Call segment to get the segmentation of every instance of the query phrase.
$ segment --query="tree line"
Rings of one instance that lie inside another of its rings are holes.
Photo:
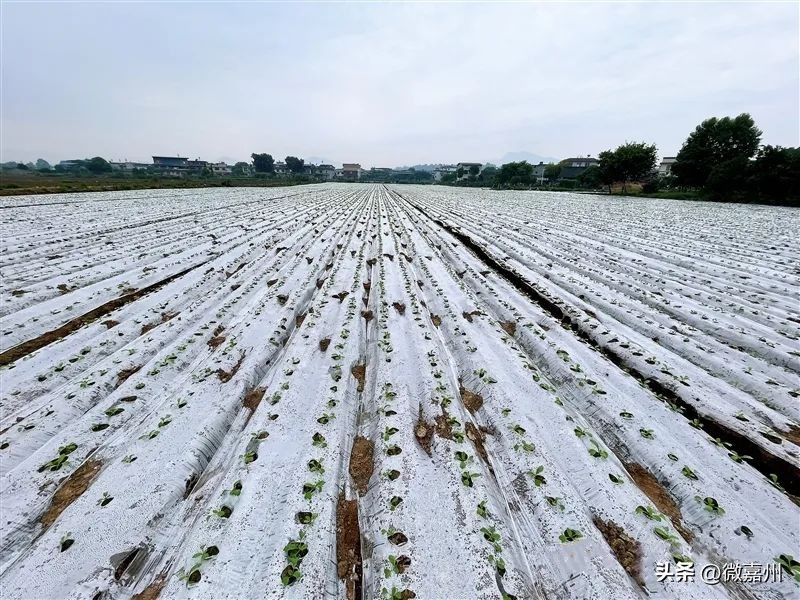
[[[761,145],[762,132],[749,114],[744,113],[735,117],[709,118],[699,124],[682,145],[668,176],[656,177],[657,153],[656,145],[643,142],[629,142],[599,153],[599,165],[587,169],[572,182],[560,182],[586,189],[599,189],[604,187],[611,191],[614,186],[620,186],[622,193],[627,193],[632,183],[642,184],[642,191],[646,193],[667,190],[691,192],[700,197],[715,200],[745,201],[794,204],[800,202],[800,148]],[[526,162],[506,163],[484,176],[484,183],[497,187],[531,186],[537,183],[533,165]],[[545,167],[544,180],[558,181],[561,166],[551,164]]]
[[[251,156],[253,163],[253,168],[256,173],[274,173],[274,169],[275,161],[271,154],[265,153],[253,153]],[[304,167],[304,160],[293,156],[287,156],[284,160],[286,167],[291,173],[298,174],[303,173]]]

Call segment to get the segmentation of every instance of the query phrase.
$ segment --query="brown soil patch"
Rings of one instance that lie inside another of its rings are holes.
[[[471,391],[465,388],[461,385],[459,390],[464,406],[473,414],[481,408],[484,402],[483,397],[479,394]]]
[[[488,466],[490,465],[485,447],[485,438],[483,432],[475,426],[472,422],[468,422],[465,427],[466,437],[471,440],[478,454]]]
[[[361,436],[357,436],[354,440],[349,465],[349,471],[359,495],[362,496],[367,492],[369,480],[374,470],[374,443],[370,440]]]
[[[161,573],[145,588],[140,592],[132,597],[132,600],[157,600],[161,592],[167,581],[166,573]]]
[[[295,318],[295,324],[296,328],[300,328],[302,325],[306,317],[306,313],[298,314]]]
[[[781,431],[780,433],[789,441],[796,445],[800,446],[800,426],[795,425],[791,425],[787,431]]]
[[[354,365],[351,369],[351,373],[358,383],[357,388],[358,392],[364,392],[365,381],[366,365],[362,363]]]
[[[393,302],[394,303],[392,305],[395,309],[400,315],[404,315],[406,309],[406,305],[403,303],[397,302]]]
[[[500,321],[500,326],[509,336],[514,336],[516,329],[516,322],[510,321]]]
[[[266,389],[262,387],[258,387],[249,391],[245,396],[243,402],[243,406],[249,409],[250,413],[247,418],[246,424],[250,419],[262,400],[266,391]]]
[[[333,298],[337,298],[340,302],[341,303],[349,294],[350,293],[346,291],[342,291],[337,294],[332,295]]]
[[[62,283],[57,286],[58,291],[62,294],[66,294],[70,291],[68,285]]]
[[[369,281],[362,283],[362,285],[366,293],[369,293],[371,288],[371,282]]]
[[[107,329],[111,329],[119,324],[119,322],[111,319],[109,319],[104,321],[101,323],[107,327]]]
[[[278,296],[277,294],[277,299],[278,303],[282,306],[285,305],[288,300],[288,295],[283,294],[279,294]]]
[[[367,322],[371,321],[374,317],[374,315],[373,311],[369,310],[365,310],[360,313],[365,320]]]
[[[322,352],[325,352],[328,348],[331,341],[331,339],[329,338],[324,338],[319,341],[319,347]]]
[[[127,292],[115,299],[111,300],[92,310],[67,322],[58,328],[10,348],[0,354],[0,366],[5,366],[76,331],[83,326],[89,324],[122,307],[164,286],[201,265],[196,265],[141,289]]]
[[[52,498],[49,506],[39,520],[46,530],[57,520],[61,513],[86,491],[96,478],[102,466],[102,461],[93,459],[85,462],[61,483]]]
[[[313,259],[310,257],[306,257],[307,264],[309,264],[309,265],[313,263]]]
[[[420,405],[418,419],[414,427],[414,434],[417,441],[425,452],[430,456],[435,427],[424,420],[421,406]]]
[[[141,329],[140,335],[144,335],[159,325],[167,322],[173,318],[178,314],[176,313],[162,313],[160,321],[155,321],[151,323],[145,324]]]
[[[222,333],[224,330],[224,326],[220,325],[215,328],[212,334],[212,338],[208,340],[207,344],[211,349],[215,349],[219,346],[226,340],[226,336],[222,335]]]
[[[245,357],[245,353],[242,353],[239,358],[237,362],[232,366],[230,371],[226,371],[221,368],[218,369],[216,373],[218,377],[221,382],[226,383],[237,373],[243,362]]]
[[[599,517],[595,516],[593,522],[603,535],[617,560],[629,575],[635,580],[638,585],[644,589],[645,584],[641,574],[641,563],[642,553],[640,543],[625,532],[623,528],[610,520],[606,521]]]
[[[141,369],[141,364],[121,371],[117,375],[117,379],[116,388],[123,384],[126,380],[137,372]]]
[[[267,281],[266,283],[268,287],[270,287],[276,283],[277,283],[278,279],[276,278],[277,279],[272,279]]]
[[[346,500],[344,495],[340,495],[337,505],[336,520],[336,542],[337,576],[344,581],[347,600],[356,600],[361,598],[361,587],[362,565],[360,531],[358,519],[358,505],[357,500]]]
[[[462,316],[469,322],[472,323],[473,321],[473,317],[481,314],[482,313],[478,310],[473,310],[475,311],[467,312],[462,312]]]
[[[435,432],[439,437],[447,439],[453,439],[452,432],[452,428],[449,422],[449,416],[443,409],[443,413],[435,417]]]
[[[29,293],[25,290],[14,290],[11,292],[12,296],[17,297],[23,296],[25,293]]]
[[[441,324],[442,320],[440,316],[432,313],[431,318],[432,322],[434,326],[439,327]]]
[[[317,289],[321,289],[325,281],[325,278],[321,278],[316,280],[316,285]]]
[[[658,510],[668,516],[676,529],[687,542],[691,542],[693,538],[693,534],[682,524],[682,515],[679,508],[667,491],[650,472],[641,465],[637,463],[626,463],[624,465],[626,470],[631,476],[636,484],[648,497],[658,509]]]
[[[424,283],[420,280],[417,280],[416,282],[419,288],[423,288],[424,287]]]
[[[375,265],[377,261],[377,259],[373,258],[366,260],[366,264],[371,267]]]
[[[393,261],[394,257],[394,255],[388,253],[384,253],[383,256],[387,257],[391,261]]]

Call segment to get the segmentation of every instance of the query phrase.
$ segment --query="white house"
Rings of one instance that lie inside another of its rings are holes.
[[[232,175],[232,166],[228,165],[224,162],[220,162],[218,163],[212,163],[210,166],[213,175],[220,176]]]
[[[672,167],[677,161],[676,157],[663,157],[657,172],[659,177],[666,177],[671,175]]]

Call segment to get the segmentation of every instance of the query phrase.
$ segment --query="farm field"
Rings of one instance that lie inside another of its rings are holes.
[[[387,598],[718,598],[790,600],[800,589],[800,490],[800,210],[774,207],[416,186],[327,184],[271,189],[158,190],[0,198],[0,594],[4,598]],[[705,565],[759,564],[773,575],[709,585],[698,576]],[[659,581],[658,564],[695,563],[694,581]]]

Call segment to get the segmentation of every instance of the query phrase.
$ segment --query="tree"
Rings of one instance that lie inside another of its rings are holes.
[[[500,186],[508,186],[529,185],[533,183],[533,165],[525,161],[507,163],[502,165],[497,173],[495,180]]]
[[[274,158],[269,154],[265,153],[259,154],[253,153],[251,156],[253,162],[254,170],[258,173],[270,173],[274,172]]]
[[[85,166],[91,173],[95,174],[99,174],[112,171],[112,169],[110,164],[102,157],[97,156],[85,161]]]
[[[498,169],[492,165],[488,165],[483,168],[478,176],[478,180],[487,185],[493,185],[495,181],[497,175]]]
[[[475,177],[479,174],[480,170],[480,166],[476,165],[471,165],[469,168],[469,172],[470,176]]]
[[[614,183],[621,182],[623,194],[627,191],[627,183],[633,181],[641,181],[655,169],[657,150],[655,145],[649,145],[645,143],[629,142],[620,146],[615,150],[609,150],[602,152],[598,155],[600,162],[597,174],[600,181],[610,187]]]
[[[18,163],[16,166],[17,169],[22,170],[28,170],[28,166],[26,164],[22,163]]]
[[[729,173],[742,164],[742,160],[750,160],[758,150],[762,132],[756,126],[751,116],[745,112],[734,118],[726,117],[719,119],[713,117],[702,122],[689,136],[678,153],[676,162],[672,169],[680,185],[692,187],[706,187],[713,171],[717,168],[716,183],[723,172]],[[726,167],[721,166],[728,161],[735,161]]]
[[[595,189],[601,187],[602,183],[599,170],[597,166],[591,166],[577,176],[576,180],[580,187],[591,189]]]
[[[788,199],[800,200],[800,148],[783,148],[779,146],[766,145],[760,149],[755,159],[749,166],[748,171],[747,188],[762,199],[774,202],[783,202]]]
[[[248,163],[244,162],[237,162],[232,168],[232,175],[237,176],[243,176],[247,172],[249,167]]]
[[[458,167],[457,171],[456,172],[457,178],[460,179],[464,176],[465,172],[463,168],[464,167]]]
[[[37,170],[40,171],[47,171],[51,170],[51,165],[45,160],[40,158],[36,161],[35,165]]]
[[[285,159],[285,163],[287,167],[292,173],[297,174],[303,172],[304,164],[304,159],[300,159],[296,157],[292,156],[287,156]]]
[[[561,164],[556,164],[550,163],[545,167],[544,174],[544,178],[550,181],[554,181],[558,179],[560,175],[561,171]]]

